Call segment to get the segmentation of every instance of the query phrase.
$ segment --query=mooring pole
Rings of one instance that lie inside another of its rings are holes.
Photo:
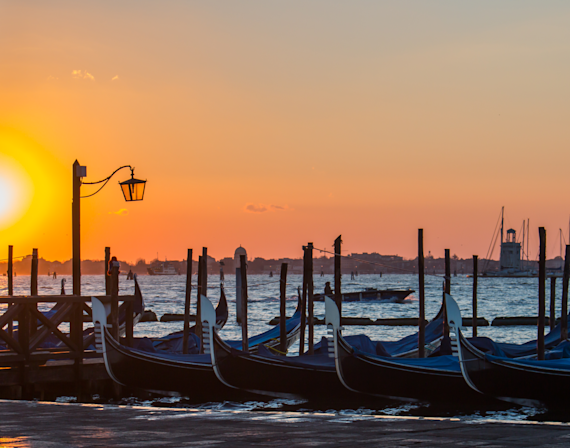
[[[196,330],[195,333],[199,340],[202,341],[202,335],[201,312],[201,304],[200,306],[202,292],[203,288],[203,272],[202,274],[203,266],[203,256],[199,256],[198,261],[197,286],[197,295],[196,318],[196,322],[195,326]],[[200,353],[203,352],[201,343],[200,349]]]
[[[246,260],[245,255],[240,255],[240,266],[242,285],[242,352],[249,353],[248,328],[248,318],[247,314],[248,310],[247,304],[248,300],[247,283],[247,271]]]
[[[568,340],[568,290],[570,275],[570,245],[566,245],[565,258],[564,270],[562,288],[561,318],[561,340]]]
[[[425,343],[425,295],[424,272],[424,261],[423,238],[423,229],[418,229],[418,258],[419,292],[419,315],[418,350],[418,357],[421,358],[425,357],[425,353],[424,349]]]
[[[443,296],[444,310],[444,314],[445,318],[443,328],[444,336],[449,336],[449,326],[447,320],[447,310],[445,306],[445,294],[450,294],[451,290],[451,272],[450,253],[450,249],[445,249],[445,285],[444,289],[445,293]]]
[[[31,279],[30,283],[31,287],[31,296],[38,296],[38,249],[36,248],[32,250],[31,271]]]
[[[192,249],[188,249],[187,254],[187,267],[186,290],[185,299],[184,316],[183,339],[183,354],[188,354],[189,323],[190,319],[191,288],[192,278]]]
[[[308,335],[308,354],[310,355],[314,354],[314,318],[313,295],[313,290],[314,286],[313,281],[313,243],[309,242],[307,248],[307,283],[308,295],[307,293],[308,301],[308,322],[309,326]]]
[[[286,290],[287,274],[288,264],[283,262],[281,266],[280,281],[280,317],[279,321],[280,329],[280,350],[281,354],[285,354],[287,350],[287,341],[286,318]]]
[[[118,296],[119,290],[119,269],[120,263],[117,261],[111,261],[110,265],[111,273],[111,312],[112,334],[115,340],[119,342],[119,303],[118,305],[119,300]]]
[[[81,296],[81,271],[80,248],[80,204],[81,168],[79,162],[76,160],[73,165],[73,189],[72,212],[72,255],[73,290],[73,295]]]
[[[539,261],[539,299],[538,322],[537,349],[537,360],[544,360],[544,336],[545,314],[545,291],[546,269],[546,232],[544,227],[539,227],[540,250]]]
[[[450,249],[445,249],[445,293],[450,294],[451,272],[450,253]]]
[[[9,244],[8,249],[8,270],[7,274],[8,278],[7,280],[8,284],[8,295],[11,296],[13,295],[13,246]],[[11,336],[13,333],[13,319],[11,319],[8,326],[8,332]],[[8,305],[9,306],[13,305],[10,302]]]
[[[341,281],[341,244],[342,242],[341,238],[341,234],[334,240],[334,284],[335,300],[338,307],[341,318],[340,324],[342,325],[342,304]]]
[[[307,290],[308,290],[307,281],[308,276],[307,259],[307,246],[303,246],[303,266],[302,289],[301,307],[300,328],[299,355],[303,355],[304,353],[305,338],[306,320]]]
[[[550,309],[549,318],[550,330],[553,330],[555,326],[556,320],[555,306],[556,296],[556,279],[553,275],[553,277],[551,277],[550,294]]]
[[[472,316],[473,314],[472,321],[472,337],[477,337],[477,321],[478,317],[477,312],[477,297],[478,275],[478,256],[473,254],[473,287]]]
[[[111,289],[110,274],[109,270],[110,252],[111,251],[110,247],[105,247],[105,269],[104,267],[105,275],[105,285],[106,295],[110,296],[111,294]]]
[[[38,249],[33,249],[32,253],[31,268],[31,275],[30,282],[31,296],[38,296]],[[30,335],[32,336],[36,333],[37,329],[37,325],[30,325]],[[37,302],[35,303],[29,304],[29,308],[30,307],[37,310]]]
[[[8,280],[7,278],[8,284],[8,295],[12,296],[13,294],[13,246],[9,244],[8,249],[8,266],[7,268],[8,272],[7,271]]]
[[[203,259],[203,270],[202,291],[202,295],[206,296],[207,297],[208,275],[208,262],[207,247],[203,247],[203,251],[202,255]]]

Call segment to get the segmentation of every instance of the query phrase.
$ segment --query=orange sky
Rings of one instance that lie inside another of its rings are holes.
[[[301,246],[310,240],[318,247],[329,246],[342,233],[346,252],[365,251],[416,257],[417,228],[424,227],[427,251],[442,257],[444,247],[461,257],[485,256],[501,205],[506,207],[507,223],[518,231],[524,218],[531,218],[531,255],[536,255],[538,225],[548,228],[548,257],[558,255],[558,228],[567,231],[570,212],[566,192],[570,154],[570,5],[565,2],[475,2],[309,2],[132,2],[2,1],[0,9],[0,242],[14,245],[16,255],[30,253],[35,246],[47,260],[71,258],[71,165],[76,158],[89,169],[86,181],[101,180],[122,164],[135,165],[137,177],[149,180],[144,202],[125,203],[116,182],[128,178],[128,172],[119,173],[99,195],[82,201],[82,258],[102,258],[107,244],[121,259],[184,258],[187,248],[207,247],[215,258],[230,256],[241,243],[252,257],[301,257]]]

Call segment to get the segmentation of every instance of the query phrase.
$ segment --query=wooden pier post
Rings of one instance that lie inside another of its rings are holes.
[[[450,258],[450,249],[445,249],[445,293],[450,294],[451,273]]]
[[[193,250],[188,248],[187,255],[187,269],[186,290],[185,299],[184,316],[183,339],[183,354],[187,354],[188,352],[189,324],[190,318],[191,290],[192,276],[192,262]]]
[[[443,298],[443,302],[445,305],[445,294],[450,294],[451,292],[451,272],[450,253],[450,249],[445,249],[445,282]],[[444,314],[445,318],[443,326],[443,335],[449,337],[449,326],[447,320],[447,310],[444,306]]]
[[[8,249],[8,264],[7,268],[8,272],[7,271],[8,280],[7,278],[8,286],[8,295],[12,296],[13,294],[13,246],[9,244]]]
[[[308,300],[307,304],[308,306],[308,354],[310,355],[314,354],[314,317],[313,294],[313,290],[314,286],[313,281],[313,243],[309,242],[307,248],[307,288],[308,292],[307,296]]]
[[[83,338],[83,302],[77,302],[72,305],[69,315],[70,319],[70,338],[75,348],[72,352],[72,356],[74,360],[74,383],[75,393],[78,402],[82,402],[83,396],[82,382],[83,376],[83,359],[84,355]],[[118,336],[116,341],[119,341]]]
[[[544,227],[539,227],[540,250],[539,261],[539,295],[538,324],[537,347],[537,360],[544,360],[544,336],[545,314],[545,291],[546,269],[546,232]]]
[[[111,314],[112,334],[114,339],[119,343],[119,300],[118,296],[119,286],[119,261],[111,261],[110,265],[111,287]]]
[[[568,290],[570,275],[570,245],[566,245],[565,258],[564,270],[562,288],[561,318],[561,340],[568,340]]]
[[[29,400],[33,398],[33,387],[30,383],[30,351],[29,347],[30,343],[30,317],[29,304],[24,304],[21,309],[20,313],[18,315],[18,342],[21,346],[24,359],[19,365],[20,383],[22,390],[22,398]]]
[[[240,266],[242,285],[242,352],[249,353],[248,328],[247,304],[248,300],[247,283],[246,260],[245,255],[240,255]]]
[[[472,337],[477,337],[477,298],[478,276],[478,256],[473,254],[473,288],[472,311]]]
[[[31,277],[30,281],[31,293],[32,296],[38,296],[38,249],[34,248],[32,252],[31,269]]]
[[[418,343],[418,357],[421,358],[425,357],[425,352],[424,348],[425,344],[425,294],[424,271],[424,261],[423,238],[423,229],[418,229],[418,264],[419,286],[419,320]]]
[[[335,300],[337,304],[341,318],[340,324],[342,325],[342,304],[341,281],[341,245],[342,241],[341,238],[341,234],[334,240],[334,286]]]
[[[556,294],[556,277],[551,277],[550,294],[550,309],[549,318],[550,330],[553,330],[555,326],[556,318],[555,308]]]
[[[30,285],[31,296],[38,296],[38,249],[34,248],[32,252]],[[31,337],[35,334],[37,330],[37,325],[30,325],[29,331]],[[27,305],[31,308],[35,308],[37,310],[37,304],[32,304]]]
[[[202,289],[202,295],[207,296],[208,274],[208,262],[207,247],[203,247],[203,251],[202,255],[203,261],[203,270]]]
[[[203,280],[203,276],[202,272],[203,268],[203,256],[200,255],[198,258],[197,287],[197,303],[196,310],[195,333],[199,340],[202,341],[202,334],[201,311],[201,298],[203,288],[202,284]],[[203,352],[201,344],[200,353]]]
[[[307,280],[308,276],[307,259],[307,246],[303,246],[303,266],[302,289],[301,305],[300,328],[299,353],[301,356],[304,352],[305,340],[306,318],[307,293],[308,287]]]
[[[105,287],[106,295],[110,296],[111,294],[111,285],[109,268],[110,254],[110,247],[105,247],[105,269],[104,267],[105,275]]]
[[[73,178],[72,223],[72,265],[73,287],[73,295],[81,296],[81,277],[80,242],[80,195],[81,179],[80,175],[81,168],[79,162],[76,160],[73,165]]]
[[[8,286],[8,295],[11,296],[13,295],[13,246],[9,244],[8,249],[8,261],[7,271],[8,280],[7,278]],[[8,326],[8,332],[11,337],[13,333],[13,319],[11,319]],[[13,305],[10,302],[8,305],[9,306]]]
[[[288,264],[283,262],[281,266],[280,281],[280,317],[279,321],[280,329],[280,353],[285,354],[287,350],[287,341],[286,318],[286,288],[287,276]]]

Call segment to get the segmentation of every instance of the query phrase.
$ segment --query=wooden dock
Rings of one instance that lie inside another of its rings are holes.
[[[93,348],[95,341],[94,335],[84,334],[84,320],[91,320],[90,297],[63,295],[37,296],[0,296],[0,303],[7,305],[0,319],[0,398],[53,399],[60,395],[90,396],[96,393],[104,393],[113,396],[113,385],[105,369],[102,358]],[[122,302],[125,310],[125,344],[131,344],[133,336],[133,316],[132,307],[136,296],[126,295],[124,296],[97,296],[104,302]],[[37,310],[40,303],[58,303],[52,314],[48,316]],[[65,322],[69,322],[70,334],[64,334],[58,327]],[[45,343],[51,337],[51,344]],[[54,339],[58,346],[54,347]]]
[[[567,447],[570,440],[570,427],[564,423],[511,422],[465,421],[455,418],[430,418],[358,415],[354,417],[332,413],[277,412],[259,411],[220,411],[179,408],[170,408],[67,404],[0,400],[0,427],[2,447],[46,446],[71,447],[131,446],[144,447],[221,446],[243,447],[260,446],[317,446],[340,447],[414,446],[421,447],[447,446],[514,447]]]

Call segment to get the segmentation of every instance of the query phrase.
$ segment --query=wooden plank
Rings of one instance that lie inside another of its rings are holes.
[[[48,334],[53,333],[69,347],[76,351],[76,348],[68,337],[61,332],[57,327],[64,319],[67,314],[71,311],[73,304],[68,304],[68,305],[59,309],[51,319],[49,319],[35,308],[31,307],[30,312],[32,320],[38,319],[44,326],[35,334],[30,343],[30,351],[33,351],[45,338]]]
[[[41,295],[37,296],[0,296],[0,303],[28,304],[43,303],[50,303],[61,302],[65,303],[86,302],[91,302],[91,298],[95,297],[103,303],[110,303],[112,298],[111,296],[101,295],[103,296],[82,296],[60,295]],[[121,295],[118,300],[125,302],[135,300],[135,295]]]

